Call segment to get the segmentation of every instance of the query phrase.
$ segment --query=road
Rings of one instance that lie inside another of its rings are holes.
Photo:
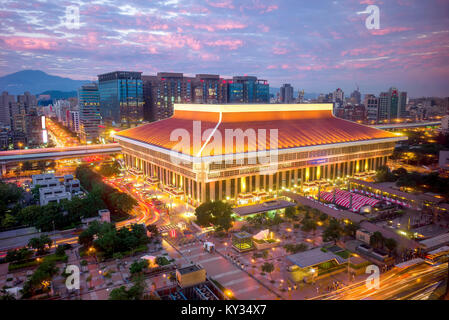
[[[446,279],[447,275],[447,263],[433,266],[424,263],[410,268],[406,270],[400,271],[393,269],[381,275],[379,289],[369,289],[364,281],[359,282],[331,293],[314,297],[313,300],[418,300],[427,299],[433,291],[440,283]]]

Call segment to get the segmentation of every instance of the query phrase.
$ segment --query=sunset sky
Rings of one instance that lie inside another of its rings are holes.
[[[378,93],[394,86],[407,91],[411,97],[426,95],[449,96],[449,0],[354,0],[338,1],[316,0],[175,0],[159,1],[143,0],[111,1],[107,0],[87,1],[0,0],[0,76],[26,69],[38,69],[51,74],[79,79],[96,79],[96,75],[115,70],[141,71],[145,74],[154,74],[159,71],[182,72],[189,75],[199,73],[213,73],[228,77],[247,74],[268,80],[271,86],[278,87],[283,83],[291,83],[296,89],[303,88],[306,92],[327,93],[341,86],[347,95],[359,84],[362,93]],[[380,30],[368,30],[365,26],[366,14],[360,14],[370,3],[380,7]],[[70,29],[65,22],[67,6],[78,6],[80,13],[80,29]]]

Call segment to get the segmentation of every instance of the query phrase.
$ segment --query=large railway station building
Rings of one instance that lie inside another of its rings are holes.
[[[397,141],[407,139],[389,132],[337,118],[332,115],[332,104],[253,104],[235,105],[179,104],[174,106],[174,115],[170,118],[118,132],[115,137],[121,146],[127,168],[136,170],[146,177],[182,192],[189,203],[196,204],[210,200],[237,200],[239,196],[247,194],[273,194],[283,189],[298,188],[312,181],[321,180],[333,181],[340,178],[351,177],[360,172],[376,170],[379,166],[384,165],[393,152]],[[272,155],[269,165],[258,157],[260,151],[265,150]],[[183,134],[189,136],[189,146],[182,148],[178,147]],[[228,139],[228,132],[243,133],[243,137]],[[256,141],[254,136],[250,133],[256,133]]]

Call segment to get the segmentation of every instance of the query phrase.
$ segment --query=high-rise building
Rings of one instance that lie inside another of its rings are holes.
[[[400,92],[399,99],[399,116],[400,118],[404,118],[407,117],[407,111],[406,109],[408,102],[407,92]]]
[[[269,103],[269,87],[267,81],[263,80],[259,80],[255,77],[235,77],[231,80],[222,79],[219,75],[209,74],[198,74],[194,77],[187,77],[180,73],[159,72],[156,76],[142,76],[143,85],[144,109],[144,119],[148,121],[156,121],[167,118],[173,115],[173,104],[180,103],[215,104],[219,103],[223,104],[228,103]]]
[[[14,95],[9,95],[8,92],[4,91],[0,97],[0,125],[11,128],[12,130],[13,125],[13,121],[12,119],[14,114],[18,112],[17,103]]]
[[[78,134],[80,133],[80,116],[79,111],[73,110],[71,112],[70,110],[69,123],[69,129]]]
[[[143,96],[143,85],[141,76],[141,72],[117,71],[114,72],[98,75],[100,100],[100,113],[104,124],[109,125],[126,128],[133,127],[142,123],[144,119],[143,108],[144,103]]]
[[[70,114],[71,106],[69,101],[67,100],[56,100],[53,104],[53,108],[57,118],[57,121],[61,124],[67,127],[68,127],[69,118]]]
[[[96,83],[91,83],[93,84],[84,85],[78,90],[79,112],[79,128],[81,141],[85,143],[93,143],[97,141],[100,135],[100,124],[101,120],[100,111],[100,96],[98,87]]]
[[[297,103],[304,103],[304,90],[299,90],[298,93]]]
[[[293,94],[294,88],[289,84],[284,84],[280,89],[280,102],[283,103],[293,103],[294,101]]]
[[[405,109],[407,101],[407,95],[406,93],[401,97],[399,90],[397,88],[391,87],[388,92],[382,92],[379,97],[379,120],[386,120],[390,121],[401,117],[402,109],[405,116]],[[402,107],[402,102],[404,104]]]
[[[228,86],[228,92],[232,88],[240,88],[234,84],[241,84],[243,92],[243,101],[236,101],[230,98],[228,100],[229,103],[269,103],[270,99],[269,94],[269,83],[265,80],[261,80],[254,76],[234,76],[231,83],[234,86]]]
[[[218,75],[206,74],[196,74],[194,82],[193,99],[192,99],[194,103],[209,104],[226,103],[227,99],[227,82]]]
[[[18,95],[17,98],[17,102],[19,110],[20,113],[22,110],[26,113],[30,113],[32,110],[37,108],[37,100],[36,96],[32,95],[28,92],[26,92],[22,95]]]
[[[366,94],[364,99],[364,103],[366,112],[366,119],[370,122],[374,121],[375,122],[379,121],[378,120],[379,108],[379,98],[372,94]]]
[[[337,103],[341,105],[344,103],[344,91],[343,93],[342,89],[338,88],[333,93],[332,102]]]
[[[142,76],[143,86],[144,108],[144,119],[148,121],[155,121],[166,118],[171,116],[173,112],[173,103],[187,103],[191,102],[192,82],[192,78],[185,78],[182,73],[175,73],[161,72],[154,76]]]
[[[359,89],[357,86],[357,89],[351,93],[350,99],[351,103],[352,104],[356,105],[360,105],[361,103],[361,94]]]

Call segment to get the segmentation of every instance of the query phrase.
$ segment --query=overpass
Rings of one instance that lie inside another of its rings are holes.
[[[415,128],[431,126],[437,126],[441,125],[441,121],[433,121],[431,122],[425,122],[405,123],[407,122],[401,123],[388,124],[376,125],[371,126],[378,129],[386,130],[391,129],[396,129]]]
[[[21,150],[1,151],[0,152],[1,175],[6,171],[6,165],[24,161],[49,160],[54,160],[74,158],[96,155],[114,154],[122,152],[119,143],[112,143],[110,144],[86,145],[71,147],[58,147],[52,148],[30,149]]]

